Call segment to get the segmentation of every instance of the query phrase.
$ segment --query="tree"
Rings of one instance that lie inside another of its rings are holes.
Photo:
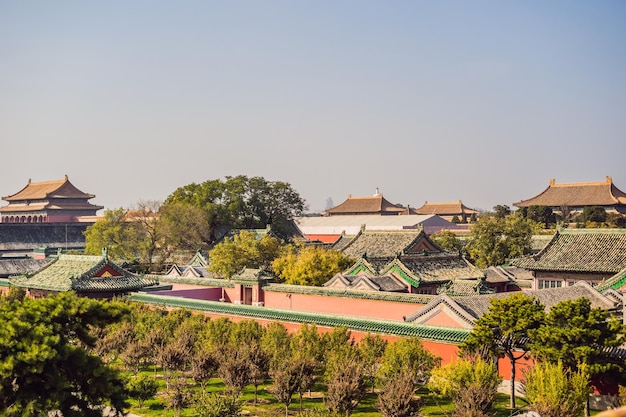
[[[539,362],[526,374],[525,383],[526,396],[533,410],[537,411],[542,417],[581,416],[590,391],[588,385],[589,375],[585,366],[581,366],[575,371],[565,368],[561,362],[554,363],[544,362]]]
[[[85,232],[86,244],[86,254],[99,255],[103,248],[107,248],[108,254],[111,258],[125,261],[138,265],[138,270],[145,272],[151,272],[160,271],[165,260],[169,255],[168,246],[164,244],[164,238],[161,218],[159,211],[161,206],[159,201],[139,201],[135,207],[129,210],[122,208],[111,210],[106,210],[103,218],[87,228]]]
[[[272,379],[272,384],[266,389],[279,401],[285,405],[285,416],[288,417],[288,409],[294,394],[297,390],[300,384],[299,376],[300,374],[300,364],[295,361],[289,360],[283,360],[281,361],[273,361],[269,372]]]
[[[532,235],[537,233],[539,228],[537,223],[524,218],[519,212],[502,218],[482,215],[472,228],[466,249],[474,263],[481,268],[503,264],[508,259],[521,256],[530,253],[532,247],[531,242]]]
[[[407,369],[399,369],[394,378],[387,378],[382,381],[382,391],[378,397],[378,408],[383,417],[417,417],[421,416],[420,410],[422,406],[422,401],[414,395],[416,390],[412,373]]]
[[[199,184],[194,183],[178,188],[165,199],[165,205],[180,203],[198,208],[204,212],[203,220],[209,232],[208,237],[208,243],[214,243],[218,237],[216,231],[218,227],[223,226],[234,228],[265,228],[269,225],[286,222],[297,216],[301,215],[305,208],[305,202],[293,188],[288,183],[277,181],[268,181],[261,177],[249,177],[241,175],[234,177],[227,176],[224,181],[219,179],[209,180]]]
[[[311,246],[304,246],[287,252],[273,261],[272,266],[274,271],[286,284],[299,285],[320,286],[338,273],[349,267],[353,261],[342,253],[334,250]]]
[[[371,391],[374,392],[375,384],[375,376],[378,370],[383,355],[388,344],[389,343],[379,335],[373,335],[369,333],[361,339],[358,345],[361,355],[363,359],[367,377],[371,385]]]
[[[242,408],[239,400],[230,396],[219,395],[215,394],[205,395],[207,394],[202,394],[196,397],[195,406],[196,416],[201,417],[235,417],[239,416]]]
[[[583,208],[581,219],[582,222],[587,222],[604,223],[607,219],[607,213],[603,207],[599,206],[588,206]]]
[[[139,374],[131,377],[126,386],[130,397],[136,399],[138,402],[139,408],[142,408],[145,401],[154,397],[158,391],[158,383],[154,378],[144,374]]]
[[[227,239],[223,242],[218,244],[210,251],[209,256],[211,260],[209,267],[210,271],[229,279],[246,268],[259,268],[270,269],[273,260],[279,256],[282,246],[280,242],[275,238],[269,235],[265,235],[259,240],[253,232],[243,230],[231,239]]]
[[[105,365],[100,358],[89,353],[87,349],[95,346],[95,339],[90,330],[118,321],[128,310],[120,303],[108,303],[77,297],[72,293],[63,293],[56,296],[43,299],[33,299],[27,298],[22,301],[0,301],[0,397],[0,414],[11,416],[37,416],[55,410],[62,416],[102,416],[102,411],[98,406],[108,403],[120,415],[128,405],[124,383],[117,371]]]
[[[478,355],[467,359],[459,358],[456,362],[434,369],[428,385],[430,390],[451,398],[455,405],[454,417],[486,417],[491,409],[496,398],[498,385],[502,382],[494,362],[482,360]]]
[[[414,397],[417,388],[426,384],[434,367],[439,365],[440,360],[425,349],[418,338],[404,338],[389,344],[386,348],[378,374],[384,394],[379,397],[379,407],[384,417],[407,417],[415,415],[419,411],[420,404]],[[397,382],[401,380],[401,385]]]
[[[347,344],[339,349],[329,352],[330,356],[327,365],[326,373],[327,377],[327,394],[325,399],[326,407],[332,412],[346,416],[350,416],[365,394],[366,389],[365,370],[364,363],[357,348],[351,345]]]
[[[576,300],[566,300],[558,303],[549,310],[543,323],[539,328],[528,331],[531,338],[530,346],[532,354],[540,360],[556,363],[560,361],[564,367],[576,371],[579,365],[585,363],[591,376],[604,375],[610,377],[617,375],[624,375],[625,365],[611,357],[607,348],[620,346],[623,342],[624,327],[618,319],[609,315],[607,311],[597,308],[592,308],[590,300],[582,297]]]
[[[493,207],[493,212],[495,217],[501,219],[505,218],[506,217],[511,214],[511,210],[509,206],[507,205],[497,205]]]
[[[538,328],[543,322],[545,314],[543,306],[532,297],[520,293],[511,295],[505,298],[491,298],[488,312],[478,319],[468,337],[461,346],[462,351],[472,354],[481,354],[485,352],[497,357],[506,357],[510,360],[511,370],[510,407],[515,409],[515,390],[516,364],[518,360],[524,357],[529,350],[527,343],[530,330]]]
[[[447,251],[454,252],[460,252],[463,247],[463,243],[452,231],[448,230],[441,230],[431,235],[430,238],[438,245],[442,248]]]
[[[556,222],[556,217],[551,208],[544,205],[533,205],[526,208],[519,209],[522,211],[523,210],[524,217],[535,222],[543,225],[543,227],[547,227],[552,224],[553,226]]]
[[[318,332],[315,324],[308,325],[305,322],[291,340],[291,347],[294,356],[294,360],[298,362],[300,371],[298,390],[300,407],[300,412],[302,412],[303,394],[307,391],[311,390],[316,380],[316,374],[321,367],[326,352],[322,338]]]
[[[85,254],[97,255],[101,254],[103,248],[107,248],[107,255],[113,259],[133,261],[139,257],[138,249],[140,240],[139,233],[135,225],[126,221],[126,210],[122,208],[112,210],[105,210],[104,215],[102,219],[87,227],[84,233],[86,241],[85,246]]]
[[[201,208],[186,202],[171,201],[162,205],[159,214],[161,221],[161,228],[164,240],[164,244],[170,252],[177,251],[182,251],[191,252],[200,249],[208,249],[215,240],[214,232],[211,228],[207,213]]]
[[[169,256],[168,246],[164,244],[164,238],[161,218],[159,213],[161,206],[161,202],[154,200],[140,200],[126,215],[127,221],[133,222],[140,236],[138,243],[139,261],[142,271],[149,272],[157,272],[161,271],[165,262]]]

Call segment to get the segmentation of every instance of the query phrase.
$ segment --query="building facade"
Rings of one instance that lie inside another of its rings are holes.
[[[103,206],[94,205],[89,202],[95,195],[82,192],[71,183],[66,175],[64,179],[44,182],[33,182],[29,179],[28,184],[21,190],[14,194],[2,198],[8,205],[0,208],[0,223],[69,223],[78,222],[87,217],[92,217],[91,222],[99,209],[103,209]]]

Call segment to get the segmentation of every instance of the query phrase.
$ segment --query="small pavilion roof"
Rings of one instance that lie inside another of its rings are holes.
[[[10,285],[26,288],[53,291],[75,291],[79,292],[108,291],[112,292],[119,291],[133,291],[158,283],[155,278],[146,278],[130,273],[109,260],[107,256],[69,255],[61,254],[54,260],[32,274],[17,276],[10,279]]]
[[[526,207],[534,205],[541,205],[551,207],[557,207],[566,206],[573,207],[596,206],[603,206],[626,205],[626,194],[616,187],[612,181],[612,177],[607,176],[605,181],[598,182],[564,183],[558,184],[552,178],[549,185],[543,192],[532,198],[512,204],[517,207]]]
[[[352,197],[351,195],[342,203],[325,211],[326,215],[358,214],[408,214],[408,209],[399,205],[394,204],[385,199],[382,194],[375,194],[377,195],[362,197]]]
[[[463,204],[461,200],[456,201],[458,202],[430,202],[426,201],[420,208],[415,209],[415,213],[425,215],[430,214],[434,214],[442,216],[464,215],[479,214],[481,213],[479,211],[469,208]]]
[[[540,251],[534,255],[513,261],[512,265],[534,271],[550,271],[615,274],[626,268],[626,229],[564,229],[557,231],[550,242]]]

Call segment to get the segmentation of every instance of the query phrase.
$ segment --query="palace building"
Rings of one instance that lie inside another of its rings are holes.
[[[548,188],[536,196],[513,204],[515,206],[519,208],[534,206],[546,206],[551,208],[555,211],[560,211],[566,208],[571,211],[582,211],[585,207],[598,206],[602,207],[607,211],[626,213],[626,194],[613,184],[612,177],[607,176],[605,181],[597,182],[569,183],[556,184],[555,179],[551,179]]]
[[[2,197],[3,200],[8,202],[8,206],[0,207],[0,223],[69,223],[80,222],[82,218],[96,215],[97,211],[104,207],[95,205],[89,202],[95,195],[82,192],[71,183],[66,174],[65,179],[41,182],[33,182],[29,179],[28,184],[21,190],[13,195]]]

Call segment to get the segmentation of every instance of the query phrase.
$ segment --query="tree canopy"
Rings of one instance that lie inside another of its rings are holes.
[[[488,353],[492,356],[507,357],[511,364],[511,407],[515,409],[515,363],[529,351],[527,344],[529,331],[537,328],[542,324],[545,315],[543,305],[533,298],[524,294],[516,293],[504,298],[492,298],[487,312],[477,320],[469,336],[461,346],[463,351],[482,354]]]
[[[101,328],[106,324],[118,320],[126,310],[120,303],[105,303],[75,296],[72,292],[43,299],[0,300],[0,320],[3,324],[0,328],[0,414],[7,416],[39,416],[55,410],[63,416],[102,416],[101,405],[109,404],[120,413],[128,406],[123,381],[116,371],[104,364],[100,357],[90,354],[85,348],[94,346],[96,339],[90,332],[92,328]]]
[[[311,246],[298,247],[298,248],[292,246],[286,253],[274,260],[272,264],[274,271],[278,277],[288,284],[316,286],[322,285],[336,274],[344,270],[350,266],[353,261],[342,253],[334,250]]]
[[[305,209],[305,202],[289,183],[278,181],[268,181],[261,177],[249,177],[242,175],[234,177],[228,176],[223,181],[219,179],[209,180],[199,184],[194,183],[178,188],[165,199],[164,205],[182,204],[198,208],[203,211],[204,217],[208,230],[208,238],[210,244],[217,240],[216,229],[220,226],[245,229],[264,228],[268,225],[278,225],[302,214]]]
[[[258,239],[253,232],[242,230],[231,239],[229,238],[218,244],[209,252],[210,261],[209,270],[225,278],[230,278],[240,272],[245,268],[262,268],[270,270],[272,263],[281,253],[283,246],[277,239],[267,234]]]
[[[539,327],[528,332],[531,339],[530,347],[533,355],[542,360],[554,363],[560,362],[567,368],[576,370],[580,364],[586,364],[588,371],[592,376],[609,372],[615,375],[623,375],[625,364],[612,360],[606,348],[620,346],[623,342],[624,326],[617,318],[609,316],[608,312],[598,308],[592,308],[588,298],[580,298],[576,300],[565,300],[552,307],[545,317],[545,322]]]
[[[473,262],[480,268],[504,264],[508,259],[521,256],[530,253],[532,235],[538,232],[540,226],[535,222],[525,218],[519,213],[515,213],[502,217],[484,215],[473,225],[466,249]]]

